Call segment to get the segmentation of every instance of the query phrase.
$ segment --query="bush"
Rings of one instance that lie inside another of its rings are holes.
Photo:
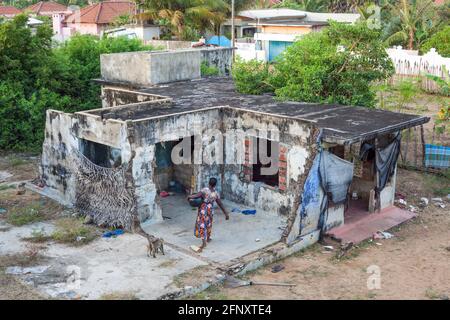
[[[44,214],[42,205],[39,203],[33,203],[29,205],[24,207],[18,207],[13,209],[8,212],[6,220],[9,224],[16,226],[21,226],[32,223],[43,221],[49,218]]]
[[[51,238],[56,241],[62,243],[75,245],[76,246],[86,244],[98,237],[99,233],[96,228],[92,226],[88,226],[84,225],[82,220],[78,219],[68,218],[64,218],[56,221],[56,225],[57,229],[52,233]]]
[[[430,51],[431,48],[435,48],[440,55],[444,57],[450,57],[450,26],[445,26],[442,30],[438,32],[433,35],[423,43],[420,49],[421,53],[424,54]]]
[[[311,33],[304,36],[286,49],[282,55],[278,56],[271,72],[266,64],[254,60],[249,62],[238,61],[233,67],[233,76],[238,92],[249,94],[258,94],[274,91],[278,99],[322,103],[335,103],[371,107],[375,107],[375,93],[370,89],[373,82],[383,80],[391,76],[394,71],[393,65],[387,54],[377,31],[371,30],[364,24],[349,25],[332,22],[328,28],[320,32]]]
[[[218,68],[213,66],[208,66],[204,60],[201,64],[201,76],[215,76],[219,75],[219,70]]]
[[[271,89],[268,82],[269,74],[268,64],[266,63],[255,60],[251,60],[247,62],[244,61],[238,57],[233,65],[232,71],[232,75],[237,91],[244,94],[252,94],[256,95],[271,91]]]
[[[14,19],[0,24],[0,149],[12,149],[18,151],[39,151],[43,142],[46,110],[50,108],[67,112],[72,112],[95,108],[101,106],[100,95],[100,86],[90,80],[100,77],[100,54],[107,53],[147,50],[155,49],[150,46],[144,46],[138,39],[129,39],[125,37],[111,38],[100,38],[90,35],[76,35],[59,47],[52,48],[52,31],[48,24],[44,24],[38,27],[34,34],[26,24],[28,18],[24,15],[18,15]]]

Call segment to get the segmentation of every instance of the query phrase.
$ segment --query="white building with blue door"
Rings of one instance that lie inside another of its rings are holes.
[[[247,10],[239,13],[237,17],[243,17],[253,20],[246,25],[255,28],[254,39],[255,45],[254,49],[254,54],[246,52],[240,56],[259,58],[259,60],[272,61],[297,39],[303,35],[313,32],[319,31],[328,25],[330,20],[345,23],[355,23],[359,18],[360,14],[334,13],[316,13],[290,9],[263,9],[259,10]],[[239,49],[239,45],[237,53],[239,55]]]

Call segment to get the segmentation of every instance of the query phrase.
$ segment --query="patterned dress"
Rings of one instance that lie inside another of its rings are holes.
[[[213,217],[213,206],[215,201],[220,198],[219,194],[215,190],[211,190],[207,187],[201,190],[202,194],[203,201],[198,209],[198,213],[195,225],[195,229],[194,233],[195,237],[200,238],[206,240],[211,236]]]

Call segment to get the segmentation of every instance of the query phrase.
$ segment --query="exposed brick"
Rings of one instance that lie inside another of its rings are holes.
[[[279,167],[282,168],[287,168],[287,162],[285,161],[281,161],[280,159],[279,163]]]

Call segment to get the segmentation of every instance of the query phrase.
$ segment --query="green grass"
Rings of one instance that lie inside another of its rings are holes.
[[[449,194],[450,194],[450,169],[448,169],[444,171],[442,175],[432,174],[428,174],[424,175],[424,181],[425,185],[434,195],[441,196],[445,196]]]
[[[228,300],[229,298],[228,296],[221,292],[220,286],[214,285],[209,286],[207,289],[192,296],[188,299],[195,300]]]
[[[43,206],[38,202],[34,202],[24,207],[16,207],[8,211],[6,218],[7,222],[15,226],[22,226],[28,224],[42,221],[47,220],[47,216],[45,214]]]
[[[215,76],[219,75],[219,70],[217,67],[209,66],[204,62],[202,62],[201,65],[201,75],[204,76]]]
[[[16,188],[12,185],[0,185],[0,191],[9,190],[9,189],[13,189]]]
[[[427,288],[426,292],[425,293],[425,297],[432,300],[437,300],[441,299],[441,294],[432,288]]]
[[[67,218],[63,218],[56,221],[56,230],[52,233],[51,238],[56,241],[60,243],[70,244],[76,246],[87,244],[99,236],[99,231],[95,227],[91,226],[84,225],[82,219]]]
[[[20,158],[16,156],[10,156],[8,159],[10,166],[15,167],[27,164],[28,163],[27,161]]]

